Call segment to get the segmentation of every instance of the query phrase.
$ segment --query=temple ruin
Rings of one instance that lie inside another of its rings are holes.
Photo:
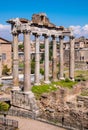
[[[24,37],[24,65],[25,63],[24,70],[24,92],[26,92],[30,90],[31,89],[30,72],[31,68],[30,67],[31,60],[30,53],[30,36],[33,35],[35,36],[36,43],[35,48],[36,48],[35,53],[35,84],[38,85],[40,84],[39,73],[40,75],[40,61],[39,56],[40,58],[39,45],[40,36],[42,36],[44,37],[45,51],[45,57],[44,82],[46,83],[50,83],[49,78],[49,40],[50,36],[52,38],[53,46],[53,74],[52,72],[53,81],[55,81],[57,80],[56,63],[56,55],[57,57],[56,50],[56,39],[57,37],[60,43],[60,65],[59,72],[60,70],[59,79],[64,79],[64,65],[63,48],[63,40],[65,36],[68,36],[70,40],[70,54],[69,71],[69,78],[72,80],[74,80],[74,37],[71,29],[69,28],[65,28],[61,26],[57,26],[51,23],[47,17],[46,14],[42,13],[38,14],[34,14],[32,17],[32,20],[28,20],[23,18],[17,18],[8,20],[7,22],[11,24],[11,32],[13,36],[13,77],[14,85],[15,87],[19,87],[18,72],[18,35],[22,33]]]
[[[40,36],[43,36],[44,38],[45,51],[44,68],[44,83],[50,83],[49,76],[49,40],[50,36],[52,38],[53,48],[53,70],[52,75],[53,81],[56,81],[57,79],[57,74],[56,65],[57,67],[56,61],[57,55],[56,53],[57,45],[56,39],[58,39],[60,44],[60,62],[59,75],[59,79],[64,79],[64,66],[63,47],[63,40],[65,36],[68,36],[70,40],[70,53],[69,72],[69,78],[72,80],[74,80],[74,37],[71,29],[69,28],[65,28],[62,26],[57,26],[51,23],[47,17],[46,14],[42,13],[38,14],[34,14],[32,17],[32,20],[28,20],[23,18],[17,18],[8,20],[7,22],[11,24],[11,31],[13,38],[13,82],[14,88],[12,92],[12,106],[22,108],[27,110],[31,110],[34,114],[38,113],[38,108],[32,92],[30,91],[31,89],[31,81],[30,76],[31,72],[31,68],[30,63],[31,65],[30,42],[30,36],[33,35],[35,36],[35,42],[36,40],[35,47],[35,85],[39,85],[40,83],[40,54],[39,50]],[[24,46],[24,80],[23,91],[19,89],[18,70],[19,63],[18,60],[18,38],[19,34],[23,34],[24,42],[23,40]]]

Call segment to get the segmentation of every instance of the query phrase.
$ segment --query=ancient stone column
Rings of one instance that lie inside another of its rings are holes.
[[[29,32],[25,30],[23,33],[24,35],[24,87],[23,91],[25,92],[29,92],[30,89],[31,91],[31,76],[30,78],[31,70],[31,59],[30,50],[31,52],[30,48],[31,50],[30,45],[30,33]]]
[[[59,36],[60,46],[60,58],[59,56],[60,60],[60,66],[59,70],[60,68],[59,73],[59,79],[63,80],[64,78],[64,62],[63,57],[64,59],[63,54],[63,39],[64,37],[63,36]]]
[[[57,51],[56,38],[55,36],[52,37],[53,43],[53,59],[52,72],[53,81],[57,81]]]
[[[36,38],[35,43],[35,85],[39,85],[40,83],[40,60],[39,47],[39,35],[35,34],[35,40]]]
[[[74,39],[75,40],[73,36],[70,36],[70,51],[69,55],[70,53],[69,60],[69,78],[74,81],[74,41],[75,43]]]
[[[0,45],[0,84],[2,84],[2,53],[1,42]]]
[[[18,33],[14,33],[12,34],[13,36],[13,81],[14,89],[19,89],[19,71],[18,73],[19,66],[18,53]]]
[[[45,57],[44,70],[44,82],[46,83],[50,83],[49,78],[49,36],[45,35]]]

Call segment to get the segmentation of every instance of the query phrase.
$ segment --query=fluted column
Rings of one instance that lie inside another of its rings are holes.
[[[13,33],[13,81],[14,89],[19,89],[19,71],[18,73],[19,66],[18,53],[18,33]]]
[[[55,36],[52,37],[53,43],[53,60],[52,73],[53,81],[57,81],[57,51],[56,38]]]
[[[69,63],[69,78],[74,81],[74,41],[75,43],[74,39],[75,40],[73,36],[70,36],[70,54],[69,58],[70,56]]]
[[[63,36],[59,36],[60,46],[60,67],[59,74],[60,72],[59,79],[63,80],[64,78],[64,62],[63,57],[64,59],[63,54],[63,39],[64,37]]]
[[[39,85],[40,83],[40,59],[39,46],[39,35],[35,34],[35,40],[36,38],[35,43],[35,85]]]
[[[49,78],[49,38],[46,34],[45,37],[45,57],[44,70],[44,82],[46,83],[50,83]]]
[[[29,92],[29,91],[31,88],[31,76],[30,78],[31,70],[31,62],[30,49],[31,49],[30,46],[30,33],[27,31],[25,31],[23,32],[24,36],[24,90],[23,88],[24,92]]]

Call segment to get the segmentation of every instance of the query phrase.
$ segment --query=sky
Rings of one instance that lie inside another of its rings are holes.
[[[68,27],[72,27],[74,31],[74,35],[77,37],[84,36],[88,38],[88,0],[12,0],[4,0],[0,1],[0,37],[6,38],[8,40],[12,40],[11,33],[10,25],[7,23],[6,22],[8,19],[13,18],[19,17],[20,18],[26,18],[30,20],[31,20],[32,15],[35,13],[42,13],[40,12],[46,13],[46,14],[50,21],[58,26],[63,26],[67,28]]]

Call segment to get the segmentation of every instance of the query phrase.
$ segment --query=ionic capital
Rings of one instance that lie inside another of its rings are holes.
[[[44,34],[43,33],[44,38],[48,38],[49,36],[50,35]]]
[[[54,41],[57,37],[58,36],[53,35],[51,36]]]
[[[32,34],[36,37],[37,37],[41,36],[37,33],[34,33]]]
[[[30,31],[28,30],[23,30],[23,34],[30,34]]]
[[[74,39],[76,38],[73,36],[69,36],[69,38],[73,40]]]
[[[19,35],[19,33],[17,32],[12,32],[12,35],[15,36]]]
[[[60,39],[64,39],[64,36],[60,35],[59,38]]]

